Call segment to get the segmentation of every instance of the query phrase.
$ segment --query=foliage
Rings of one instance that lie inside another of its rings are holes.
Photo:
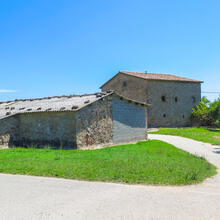
[[[206,97],[203,97],[200,103],[192,111],[192,118],[194,123],[196,122],[198,125],[203,126],[219,126],[220,128],[220,97],[216,100],[214,102],[210,102]]]
[[[214,120],[212,121],[218,125],[219,123],[220,125],[220,98],[218,98],[218,99],[211,103],[210,102],[209,109],[210,117]]]
[[[63,150],[41,149],[27,149],[19,148],[0,150],[0,172],[7,173],[59,177],[72,179],[96,181],[119,182],[133,184],[149,184],[172,185],[179,185],[199,183],[206,178],[216,174],[216,167],[211,164],[203,158],[192,155],[169,144],[161,141],[151,140],[133,144],[123,145],[94,150]]]
[[[151,132],[151,133],[162,134],[171,135],[180,136],[193,139],[196,140],[209,143],[216,145],[220,145],[220,129],[216,128],[215,129],[213,128],[160,128],[159,131],[155,132]]]

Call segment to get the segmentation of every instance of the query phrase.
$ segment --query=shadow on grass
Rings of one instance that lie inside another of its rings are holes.
[[[220,135],[220,129],[216,128],[217,129],[213,128],[206,128],[206,130],[219,133]]]

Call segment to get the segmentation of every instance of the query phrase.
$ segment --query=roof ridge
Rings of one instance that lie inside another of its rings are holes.
[[[173,81],[192,82],[198,82],[202,83],[204,81],[195,80],[190,78],[178,76],[174,74],[157,73],[151,73],[137,72],[123,71],[119,71],[119,73],[122,73],[138,77],[146,79],[161,80]],[[146,76],[150,76],[148,75],[157,76],[163,76],[164,78],[160,77],[154,78],[150,78]],[[143,76],[140,76],[141,75]],[[171,78],[168,78],[169,77]]]
[[[144,72],[138,72],[124,71],[120,71],[118,72],[125,73],[132,73],[145,74],[160,75],[173,76],[182,78],[186,78],[187,77],[182,77],[175,74],[165,73],[147,72],[148,73]]]
[[[21,99],[17,99],[9,101],[1,101],[0,105],[1,104],[10,103],[12,102],[25,101],[30,101],[43,100],[55,98],[63,98],[67,97],[65,98],[80,97],[88,96],[95,95],[93,96],[98,95],[104,95],[110,92],[103,91],[103,92],[90,93],[80,94],[74,94],[66,95],[56,96],[52,96],[37,98],[33,98]]]

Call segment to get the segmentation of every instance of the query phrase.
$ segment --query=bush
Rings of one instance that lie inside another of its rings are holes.
[[[195,124],[199,126],[211,126],[220,127],[220,97],[216,100],[214,102],[210,102],[206,97],[203,97],[201,101],[192,111],[192,116],[193,124]]]
[[[220,120],[220,98],[218,98],[218,99],[211,103],[210,104],[210,115],[214,122],[215,123],[219,124]]]

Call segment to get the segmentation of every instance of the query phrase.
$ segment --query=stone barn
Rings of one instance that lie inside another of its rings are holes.
[[[17,100],[0,104],[0,147],[40,147],[44,146],[70,148],[81,148],[91,146],[107,144],[114,144],[133,141],[143,140],[147,138],[145,117],[146,111],[146,104],[129,99],[112,92],[110,92],[92,94],[77,96],[76,95],[51,97],[39,99]]]
[[[201,98],[201,81],[180,77],[174,75],[145,73],[131,72],[121,71],[101,86],[102,91],[112,90],[121,95],[129,99],[135,100],[139,102],[145,102],[149,104],[147,116],[148,120],[148,127],[176,127],[191,126],[191,115],[192,109],[200,102]]]

